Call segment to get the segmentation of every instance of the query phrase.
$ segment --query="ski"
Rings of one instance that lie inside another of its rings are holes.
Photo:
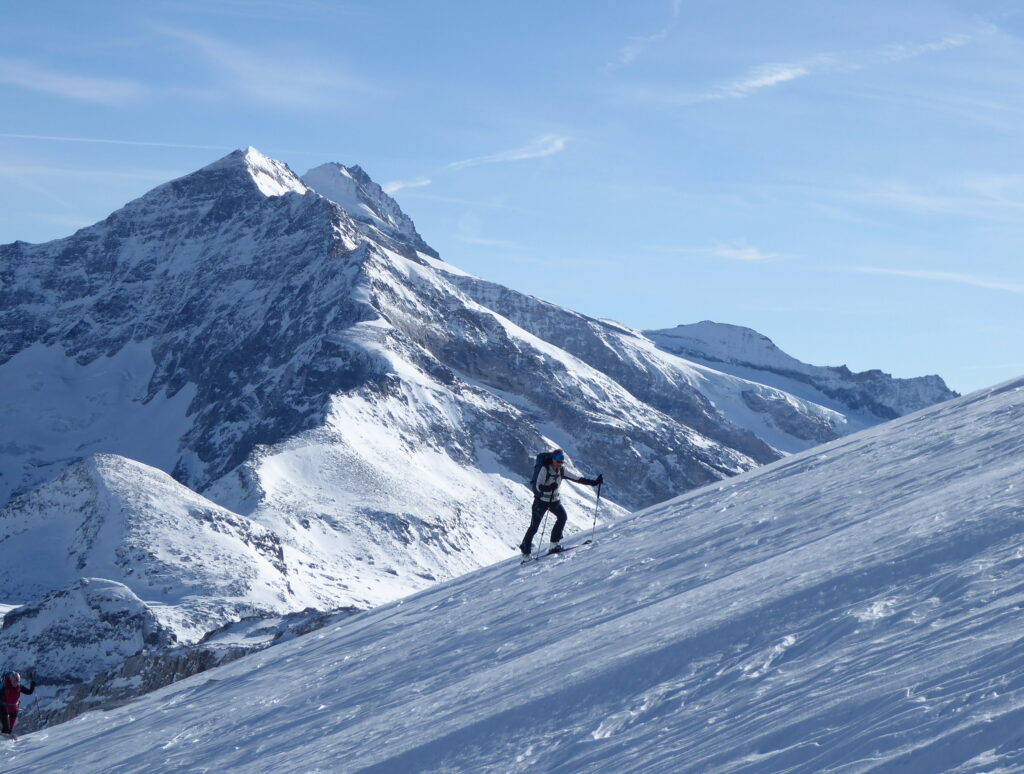
[[[589,539],[582,543],[564,547],[558,550],[550,550],[546,552],[534,555],[525,556],[520,562],[521,565],[526,564],[532,561],[538,561],[546,556],[557,555],[565,553],[591,544],[593,542]]]

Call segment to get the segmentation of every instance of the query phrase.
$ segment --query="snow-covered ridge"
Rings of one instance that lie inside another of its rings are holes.
[[[780,350],[769,338],[748,328],[706,321],[663,330],[645,331],[645,335],[665,350],[744,378],[768,384],[808,399],[820,401],[831,406],[836,402],[849,408],[872,414],[881,419],[890,419],[957,396],[938,376],[926,376],[909,379],[896,379],[878,370],[853,374],[846,366],[823,367],[806,364]]]
[[[115,455],[96,455],[71,465],[61,475],[0,509],[0,552],[11,559],[0,564],[0,585],[9,600],[31,601],[84,577],[103,578],[126,585],[135,595],[160,606],[157,615],[179,641],[194,641],[213,628],[251,611],[283,612],[303,608],[308,600],[297,600],[289,585],[281,539],[266,527],[216,505],[175,481],[164,472]]]
[[[525,566],[509,560],[265,652],[195,677],[111,712],[89,714],[8,748],[10,773],[186,770],[200,760],[208,769],[238,772],[366,771],[591,772],[798,774],[904,771],[910,774],[1008,772],[1024,769],[1024,655],[1019,647],[1024,496],[1020,483],[1024,387],[1024,378],[920,412],[666,502],[598,531],[594,546]],[[201,705],[202,713],[172,711]]]
[[[261,192],[268,196],[279,196],[289,192],[303,194],[307,193],[308,189],[285,164],[270,158],[264,155],[251,146],[245,152],[243,158],[254,181]]]
[[[437,254],[423,242],[412,220],[403,212],[395,201],[357,165],[350,167],[336,163],[328,163],[309,170],[301,179],[312,189],[339,205],[356,220],[373,227],[381,232],[413,244],[421,250],[436,258]]]

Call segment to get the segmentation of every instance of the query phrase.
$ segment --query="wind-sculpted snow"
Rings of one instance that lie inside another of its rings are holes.
[[[749,774],[907,771],[911,773],[1020,771],[1024,766],[1024,652],[1020,647],[1020,610],[1024,603],[1024,493],[1020,473],[1024,447],[1024,379],[902,418],[639,512],[597,532],[593,546],[525,566],[509,560],[169,687],[112,712],[94,713],[6,745],[9,772],[175,771],[406,773],[410,772],[740,772]]]

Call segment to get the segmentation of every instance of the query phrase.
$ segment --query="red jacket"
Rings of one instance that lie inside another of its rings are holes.
[[[12,684],[9,677],[5,677],[3,683],[3,701],[4,707],[9,714],[19,712],[20,708],[20,699],[22,692],[30,696],[34,691],[34,680],[28,688],[25,688],[20,685],[16,686]]]

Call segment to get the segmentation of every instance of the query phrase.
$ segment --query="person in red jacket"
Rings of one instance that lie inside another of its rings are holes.
[[[20,710],[20,698],[23,693],[29,695],[33,694],[35,687],[35,681],[32,677],[28,688],[22,687],[20,674],[16,672],[8,672],[3,677],[0,701],[0,722],[2,722],[2,733],[7,734],[12,734],[17,721],[18,714]]]

